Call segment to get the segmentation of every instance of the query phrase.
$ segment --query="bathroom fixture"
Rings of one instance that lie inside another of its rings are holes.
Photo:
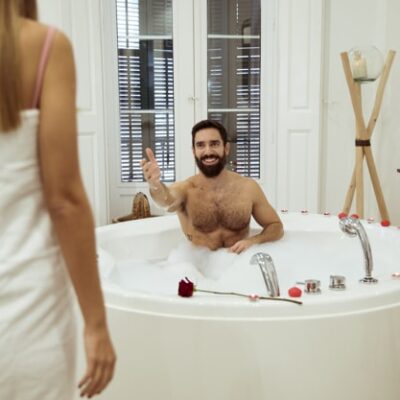
[[[342,231],[352,237],[358,236],[360,240],[362,247],[364,255],[365,271],[365,277],[360,280],[361,283],[376,283],[379,281],[372,277],[373,263],[372,255],[370,246],[368,238],[364,228],[358,218],[346,217],[339,220],[339,225]]]
[[[320,294],[321,292],[320,286],[320,282],[319,280],[311,279],[307,279],[309,280],[305,280],[304,285],[305,283],[305,290],[304,288],[305,293],[310,294]]]
[[[343,290],[346,288],[345,281],[345,277],[340,275],[331,275],[330,278],[330,283],[329,288],[333,290]]]
[[[257,264],[260,268],[269,296],[276,297],[280,295],[279,285],[277,276],[274,264],[272,259],[270,255],[266,253],[258,252],[260,253],[255,253],[252,257],[250,261],[251,264]]]

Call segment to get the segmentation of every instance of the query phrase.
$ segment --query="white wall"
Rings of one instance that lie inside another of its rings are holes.
[[[400,50],[400,31],[398,20],[400,13],[400,2],[396,0],[332,0],[326,3],[326,23],[324,93],[324,125],[322,131],[323,142],[321,152],[322,167],[321,182],[321,210],[328,210],[334,213],[341,211],[354,166],[354,116],[339,54],[357,45],[374,45],[381,50],[385,58],[389,49]],[[400,224],[400,175],[395,172],[400,166],[399,152],[400,148],[400,114],[398,109],[400,102],[399,86],[400,82],[400,54],[396,54],[385,92],[380,116],[371,140],[373,152],[384,195],[392,223]],[[365,187],[365,217],[371,216],[380,221],[375,198],[370,182],[370,175],[366,172],[364,179]],[[376,91],[377,82],[362,85],[364,117],[368,122]],[[355,212],[355,198],[352,211]]]

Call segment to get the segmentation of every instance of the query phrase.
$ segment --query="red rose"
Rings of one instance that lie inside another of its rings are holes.
[[[192,297],[195,290],[196,291],[209,294],[224,295],[234,295],[247,298],[251,301],[266,300],[277,300],[295,303],[301,305],[302,303],[301,301],[283,298],[277,297],[270,297],[260,296],[256,294],[252,294],[248,295],[242,293],[217,291],[200,289],[196,288],[193,282],[186,277],[184,279],[180,280],[178,290],[178,295],[182,297]],[[301,296],[301,290],[297,288],[293,288],[298,290]],[[292,296],[294,294],[289,294]]]
[[[194,287],[194,283],[190,281],[186,276],[185,279],[180,280],[179,285],[178,292],[179,296],[184,297],[190,297],[192,296],[195,289]]]

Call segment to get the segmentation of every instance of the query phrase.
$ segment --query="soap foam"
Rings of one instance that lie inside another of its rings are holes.
[[[193,282],[198,289],[249,294],[256,293],[266,295],[265,284],[258,266],[250,264],[251,256],[257,252],[269,252],[276,244],[271,243],[259,245],[254,245],[240,254],[233,253],[225,248],[212,251],[205,247],[196,246],[187,241],[182,241],[172,250],[166,260],[124,260],[116,262],[105,280],[126,290],[145,293],[152,293],[160,295],[177,295],[179,281],[186,277]]]
[[[178,247],[172,250],[167,260],[165,267],[168,269],[172,269],[181,263],[188,263],[193,265],[196,270],[200,273],[204,279],[219,280],[229,266],[236,261],[238,255],[230,252],[226,249],[220,249],[215,251],[211,251],[205,247],[196,246],[187,242],[183,242],[178,245]]]

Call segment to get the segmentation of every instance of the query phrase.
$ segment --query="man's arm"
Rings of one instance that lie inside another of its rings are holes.
[[[141,161],[141,165],[144,176],[149,185],[150,194],[155,202],[161,207],[167,209],[167,211],[171,212],[179,210],[183,206],[186,196],[186,182],[176,182],[168,187],[163,183],[160,180],[161,173],[156,159],[153,152],[150,148],[146,148],[146,152],[148,160],[144,159]]]
[[[274,241],[283,237],[284,232],[282,223],[277,213],[269,203],[260,186],[253,180],[251,180],[249,189],[253,200],[252,215],[259,225],[263,227],[263,229],[260,233],[237,242],[230,248],[231,252],[240,253],[250,247],[251,245],[264,243],[270,241]]]

